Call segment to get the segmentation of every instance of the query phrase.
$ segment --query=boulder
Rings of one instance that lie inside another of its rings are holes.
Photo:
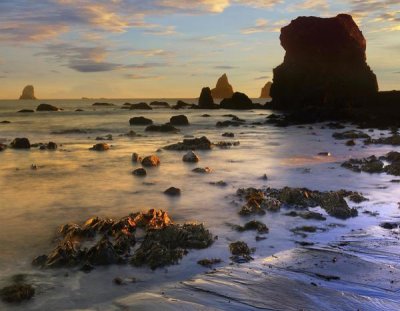
[[[142,102],[140,103],[133,104],[130,106],[130,110],[152,110],[152,107],[147,104],[148,103]]]
[[[158,156],[154,155],[151,155],[144,158],[143,157],[142,163],[141,161],[142,166],[147,167],[155,167],[160,165],[160,160]]]
[[[271,98],[270,94],[270,90],[272,85],[272,82],[268,81],[262,89],[261,91],[260,98]]]
[[[28,85],[26,86],[25,86],[19,99],[22,100],[35,100],[36,98],[34,94],[34,87],[32,85]]]
[[[164,194],[171,196],[177,196],[181,195],[181,190],[179,188],[173,187],[171,187],[167,189],[164,192]]]
[[[173,125],[169,124],[165,124],[161,125],[150,125],[146,127],[145,131],[154,132],[179,132],[179,129],[175,128]]]
[[[150,119],[146,118],[142,116],[138,117],[134,117],[129,120],[130,125],[148,125],[153,124],[153,121]]]
[[[286,52],[283,63],[273,70],[273,83],[271,87],[271,94],[274,108],[296,111],[299,118],[306,116],[314,120],[321,116],[327,116],[331,118],[344,116],[355,106],[361,104],[365,98],[375,96],[379,90],[376,77],[366,62],[366,41],[362,33],[350,15],[340,14],[335,17],[329,18],[307,17],[299,17],[281,29],[280,42]]]
[[[231,98],[227,98],[222,100],[220,104],[220,108],[227,109],[233,109],[242,110],[251,109],[255,108],[255,106],[251,100],[246,94],[238,92],[235,92],[232,96]]]
[[[139,168],[137,169],[136,169],[133,171],[132,172],[133,175],[142,177],[147,175],[147,171],[143,168]]]
[[[212,146],[211,142],[207,137],[203,136],[199,138],[187,139],[185,139],[181,142],[175,144],[169,145],[164,147],[164,149],[169,150],[176,150],[180,151],[187,150],[211,150]]]
[[[228,78],[226,74],[223,74],[218,80],[215,88],[211,90],[211,94],[213,98],[221,99],[226,98],[231,98],[233,94],[233,89],[231,85],[229,83]]]
[[[193,151],[189,151],[183,156],[182,160],[185,162],[191,163],[195,163],[199,162],[200,159],[199,158]]]
[[[179,115],[175,116],[172,116],[170,119],[170,124],[176,126],[185,126],[189,125],[189,123],[188,118],[184,115]]]
[[[11,148],[18,149],[30,149],[31,147],[30,141],[26,138],[15,138],[11,143]]]
[[[48,104],[43,103],[39,105],[36,109],[36,111],[57,111],[61,110],[61,109],[55,106]]]
[[[201,109],[218,109],[219,107],[219,106],[215,104],[213,98],[211,94],[211,91],[209,87],[204,87],[201,92],[198,102],[198,108]]]

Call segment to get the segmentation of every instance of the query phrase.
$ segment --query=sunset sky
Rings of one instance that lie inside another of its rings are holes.
[[[218,77],[226,72],[235,90],[242,91],[253,97],[259,96],[261,88],[268,80],[272,80],[272,69],[282,62],[284,53],[279,41],[279,29],[299,15],[334,16],[340,13],[351,13],[367,39],[367,61],[377,75],[381,90],[400,89],[400,0],[304,0],[296,1],[274,0],[108,0],[99,1],[78,0],[0,0],[0,98],[18,98],[23,87],[28,84],[34,84],[37,98],[69,98],[92,97],[124,98],[197,97],[202,86],[214,86]]]

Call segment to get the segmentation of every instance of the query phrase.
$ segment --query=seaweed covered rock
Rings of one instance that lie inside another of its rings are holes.
[[[180,142],[163,147],[163,149],[170,150],[184,151],[185,150],[210,150],[212,147],[212,143],[207,137],[203,136],[199,138],[188,139],[184,139],[183,142]]]
[[[245,242],[241,241],[237,241],[237,242],[230,243],[229,248],[232,255],[234,255],[230,258],[235,262],[239,263],[248,262],[254,259],[251,256],[252,251]]]
[[[18,149],[30,149],[31,147],[30,141],[26,138],[16,138],[10,143],[11,148]]]
[[[349,169],[355,172],[380,173],[385,172],[390,175],[400,176],[400,153],[393,151],[388,153],[384,156],[378,158],[374,155],[367,158],[355,159],[350,159],[344,162],[341,166],[345,168]],[[390,163],[385,165],[384,161]]]
[[[364,142],[366,145],[373,144],[383,144],[387,145],[400,146],[400,135],[396,134],[394,134],[394,135],[386,137],[382,137],[375,139],[370,138],[370,137],[365,140]]]
[[[169,265],[178,263],[181,258],[187,253],[187,249],[201,249],[209,247],[213,242],[213,235],[201,224],[192,224],[176,225],[172,224],[170,225],[158,230],[149,230],[146,234],[144,240],[131,259],[131,264],[138,266],[146,265],[153,269]]]
[[[281,29],[280,42],[286,52],[283,63],[273,70],[273,83],[271,87],[271,95],[273,99],[273,106],[279,109],[288,109],[293,111],[302,112],[312,109],[317,110],[319,115],[335,116],[339,117],[351,109],[354,104],[362,103],[363,99],[377,95],[378,89],[377,78],[366,62],[366,41],[362,33],[350,15],[341,14],[331,18],[307,17],[298,17],[289,24]]]
[[[251,220],[243,225],[244,226],[237,225],[239,226],[234,226],[235,230],[239,231],[240,232],[252,230],[256,231],[261,234],[267,233],[269,232],[269,228],[263,223],[259,221],[255,220]]]

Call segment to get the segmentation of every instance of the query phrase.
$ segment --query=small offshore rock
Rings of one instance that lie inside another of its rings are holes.
[[[176,126],[188,126],[189,124],[188,118],[184,115],[178,115],[176,116],[172,116],[170,119],[170,124]]]
[[[99,151],[106,151],[110,149],[110,146],[108,144],[104,143],[100,143],[93,145],[93,147],[88,150]]]
[[[150,119],[146,118],[142,116],[138,117],[134,117],[129,120],[130,125],[149,125],[153,124],[153,121]]]
[[[199,158],[193,151],[188,151],[183,157],[182,159],[184,162],[195,163],[199,162],[200,159]]]
[[[203,136],[199,138],[188,139],[184,139],[183,142],[179,142],[175,144],[170,145],[163,147],[163,149],[170,150],[175,150],[179,151],[188,150],[211,150],[212,146],[211,142],[207,137]]]
[[[143,159],[141,163],[144,167],[155,167],[160,165],[160,160],[158,156],[154,155],[151,155],[144,158]]]
[[[208,167],[201,168],[199,167],[192,170],[192,171],[196,173],[204,174],[211,173],[212,171],[212,169]]]
[[[172,132],[179,132],[179,129],[175,128],[173,125],[169,124],[164,124],[162,125],[150,125],[145,128],[145,131],[154,132],[167,132],[165,133]]]
[[[55,106],[48,104],[43,103],[37,106],[36,111],[57,111],[61,110],[61,109]]]
[[[31,147],[30,141],[26,138],[16,138],[10,143],[11,148],[18,149],[30,149]]]
[[[152,110],[152,107],[150,106],[146,103],[142,102],[142,103],[131,104],[130,108],[128,109],[133,110]]]
[[[167,195],[172,196],[180,196],[181,194],[181,190],[179,188],[173,187],[171,187],[167,189],[163,192]]]
[[[139,169],[135,169],[132,173],[133,175],[138,176],[145,176],[147,175],[147,171],[143,168],[137,168]]]

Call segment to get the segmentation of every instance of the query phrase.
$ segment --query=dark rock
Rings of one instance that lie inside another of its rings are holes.
[[[146,118],[142,116],[138,117],[134,117],[129,120],[130,125],[148,125],[153,124],[153,121],[150,119]]]
[[[171,187],[167,189],[163,192],[167,195],[172,196],[180,196],[181,194],[181,190],[179,188],[173,187]]]
[[[164,124],[162,125],[150,125],[146,127],[145,131],[154,132],[164,132],[168,133],[173,132],[179,132],[179,129],[175,128],[173,125],[169,124]]]
[[[355,146],[356,145],[355,141],[351,139],[351,140],[346,141],[346,146]]]
[[[284,62],[273,70],[274,75],[271,93],[274,108],[295,110],[300,114],[308,113],[308,117],[315,120],[320,113],[331,117],[344,115],[351,109],[353,104],[366,98],[375,96],[378,91],[377,78],[366,63],[366,40],[350,15],[340,14],[334,18],[300,17],[294,20],[287,26],[281,29],[280,43],[286,51]]]
[[[176,150],[180,151],[187,150],[211,150],[212,146],[211,142],[207,137],[203,136],[199,138],[189,139],[185,139],[181,142],[163,147],[163,149],[170,150]]]
[[[332,137],[339,140],[350,139],[367,138],[367,139],[371,137],[367,134],[361,131],[351,130],[343,132],[337,132],[332,135]]]
[[[7,120],[3,120],[5,121],[1,121],[0,124],[10,124],[11,122]]]
[[[89,249],[88,254],[87,252],[86,258],[90,264],[95,265],[108,265],[118,263],[119,259],[119,257],[114,248],[112,243],[105,237],[103,237],[96,245]]]
[[[35,110],[27,109],[21,109],[23,110],[19,110],[18,113],[33,113],[34,111]]]
[[[7,147],[5,144],[0,143],[0,152],[5,150]]]
[[[202,114],[201,117],[211,117],[211,115],[207,114]]]
[[[199,158],[193,151],[189,151],[183,156],[182,160],[185,162],[191,163],[195,163],[199,162],[200,159]]]
[[[95,137],[97,138],[95,139],[99,141],[104,140],[109,140],[109,141],[113,140],[113,138],[112,134],[107,134],[109,135]]]
[[[32,285],[23,283],[20,283],[16,284],[4,287],[0,290],[0,296],[3,301],[10,303],[19,303],[30,299],[34,296],[35,292],[35,290]]]
[[[253,220],[248,222],[243,226],[235,226],[235,229],[238,231],[243,231],[254,230],[261,234],[264,234],[269,232],[269,228],[263,223],[259,221],[255,220]]]
[[[141,156],[140,158],[139,154],[134,152],[133,154],[132,152],[132,162],[137,163],[142,161]]]
[[[215,104],[213,98],[211,94],[211,91],[209,87],[206,87],[202,89],[199,99],[198,104],[198,108],[201,109],[218,109],[219,107],[219,105]]]
[[[271,98],[270,94],[270,90],[272,85],[272,82],[268,81],[270,82],[267,82],[263,88],[262,87],[260,98]]]
[[[152,110],[152,107],[147,104],[148,103],[142,102],[140,103],[132,104],[129,109],[132,110]]]
[[[95,102],[92,106],[108,107],[110,107],[115,106],[115,105],[111,103],[101,102]]]
[[[143,159],[141,163],[144,167],[155,167],[160,165],[160,160],[158,156],[154,155],[151,155],[144,158]]]
[[[146,170],[143,168],[137,168],[139,169],[135,169],[132,173],[133,175],[138,176],[146,176],[147,174]]]
[[[61,109],[59,108],[49,104],[48,104],[43,103],[39,105],[36,109],[36,111],[58,111]]]
[[[176,104],[177,105],[172,106],[173,109],[181,109],[191,107],[194,105],[185,102],[181,100],[178,100]]]
[[[232,126],[237,127],[243,124],[241,123],[243,122],[235,121],[227,120],[225,121],[218,121],[216,124],[217,127],[227,127]]]
[[[184,115],[179,115],[175,116],[172,116],[170,119],[170,124],[176,126],[185,126],[189,125],[189,123],[188,118]]]
[[[59,147],[58,146],[55,142],[49,142],[49,143],[41,145],[40,148],[40,150],[55,150]]]
[[[399,228],[400,224],[400,223],[392,222],[383,222],[385,223],[381,223],[380,225],[382,228],[390,230]]]
[[[32,85],[28,85],[26,86],[25,86],[19,99],[22,100],[35,100],[36,98],[34,92],[34,87]]]
[[[254,259],[250,256],[252,252],[246,243],[242,241],[238,241],[236,242],[230,243],[229,248],[232,255],[234,255],[230,258],[235,262],[241,263],[242,262],[248,262]]]
[[[210,185],[213,185],[222,187],[226,187],[228,185],[225,181],[221,180],[220,181],[212,182],[210,182]]]
[[[369,156],[371,157],[360,159],[351,159],[341,164],[342,167],[349,169],[355,172],[361,172],[361,171],[369,173],[379,173],[383,172],[384,164],[381,160],[374,156]]]
[[[227,149],[232,147],[233,146],[239,146],[240,144],[240,142],[238,141],[232,141],[234,142],[226,141],[221,141],[213,144],[215,145],[215,146],[220,148],[223,149]]]
[[[28,139],[26,138],[16,138],[10,143],[11,148],[18,149],[30,149],[31,147],[31,145]]]
[[[199,167],[192,170],[192,171],[196,173],[203,174],[207,174],[212,172],[212,169],[208,167],[201,168]]]
[[[92,146],[94,147],[90,148],[89,149],[89,150],[98,151],[106,151],[110,149],[110,146],[106,143],[99,143]]]
[[[121,285],[125,284],[122,278],[118,277],[117,277],[113,279],[113,283],[117,285]]]
[[[308,211],[304,212],[300,212],[292,211],[290,212],[285,214],[286,216],[297,217],[301,217],[301,218],[309,220],[310,219],[324,221],[326,220],[326,217],[325,217],[320,213]]]
[[[233,94],[233,89],[231,85],[230,85],[226,74],[223,74],[218,80],[215,88],[211,90],[211,94],[213,98],[222,99],[227,98],[231,98]]]
[[[396,134],[395,135],[387,137],[382,137],[377,139],[373,139],[369,137],[363,142],[366,144],[383,144],[396,146],[400,146],[400,135]]]
[[[230,137],[231,138],[235,136],[234,133],[230,132],[226,132],[221,135],[224,137]]]
[[[85,110],[81,109],[76,109],[75,112],[83,112]]]
[[[251,100],[246,94],[238,92],[235,92],[232,96],[231,98],[226,98],[222,100],[220,104],[220,108],[225,109],[229,109],[244,110],[251,109],[255,108],[255,106]]]
[[[158,101],[154,101],[150,103],[150,106],[158,107],[163,108],[170,108],[170,105],[166,102]]]

